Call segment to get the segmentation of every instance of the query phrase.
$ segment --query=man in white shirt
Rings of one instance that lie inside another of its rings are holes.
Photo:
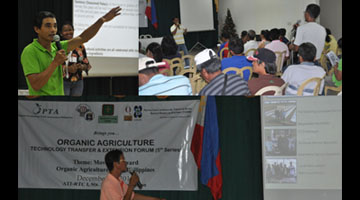
[[[187,34],[187,29],[182,26],[179,22],[179,19],[176,17],[172,20],[174,24],[170,27],[170,31],[173,36],[173,37],[175,41],[178,46],[178,51],[181,51],[181,49],[184,53],[184,55],[188,55],[188,50],[185,44],[185,42],[184,35]],[[189,62],[188,59],[185,59],[186,66],[189,66]]]
[[[244,50],[245,56],[253,56],[253,55],[255,51],[251,51],[247,54],[246,54],[248,50],[253,49],[257,49],[259,44],[258,43],[255,39],[256,35],[256,32],[254,30],[250,30],[248,31],[249,41],[244,44]]]
[[[320,25],[316,23],[316,18],[319,16],[320,12],[320,8],[318,5],[314,4],[309,4],[306,9],[305,14],[305,21],[309,23],[307,23],[298,27],[296,33],[296,37],[294,43],[289,46],[290,51],[291,50],[298,51],[299,47],[302,43],[309,42],[315,45],[317,53],[315,58],[317,62],[320,58],[325,44],[326,31],[325,28]]]
[[[322,78],[326,73],[323,68],[314,64],[316,52],[316,48],[313,44],[309,43],[302,43],[299,48],[299,56],[300,64],[296,65],[292,65],[287,68],[281,78],[287,83],[289,83],[285,91],[285,95],[297,95],[297,91],[300,85],[305,81],[311,78],[317,77]],[[314,92],[314,89],[316,85],[316,82],[313,82],[306,85],[303,91],[303,96],[312,96]],[[321,94],[324,86],[324,80],[322,80],[320,87],[319,94]]]

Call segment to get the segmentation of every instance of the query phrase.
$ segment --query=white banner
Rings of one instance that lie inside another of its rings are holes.
[[[95,189],[100,189],[102,181],[108,173],[104,160],[105,153],[113,149],[121,149],[124,153],[125,158],[128,162],[128,167],[137,171],[141,181],[144,185],[143,190],[197,190],[197,168],[190,150],[191,141],[198,112],[199,100],[189,100],[185,101],[125,102],[65,102],[43,101],[18,101],[18,188]],[[128,183],[130,173],[123,173],[122,178]]]

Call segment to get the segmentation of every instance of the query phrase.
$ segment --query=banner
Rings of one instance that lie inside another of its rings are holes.
[[[18,188],[91,189],[100,189],[103,180],[108,172],[104,160],[105,153],[113,149],[121,149],[128,164],[128,168],[135,170],[144,186],[142,190],[197,190],[197,168],[190,147],[193,133],[198,113],[199,100],[186,100],[188,101],[122,102],[65,102],[43,101],[18,101]],[[127,183],[131,175],[126,172],[121,175]]]

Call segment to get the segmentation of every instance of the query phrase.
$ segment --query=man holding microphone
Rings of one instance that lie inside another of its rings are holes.
[[[172,20],[172,21],[174,24],[170,27],[170,31],[173,36],[173,37],[175,41],[178,46],[178,52],[182,50],[184,53],[184,55],[188,55],[188,51],[186,46],[185,43],[184,35],[188,34],[187,33],[187,29],[183,27],[182,26],[179,22],[179,18],[175,17]],[[185,59],[186,66],[189,66],[189,62],[188,59]]]
[[[98,20],[78,36],[70,40],[58,42],[53,42],[55,36],[57,32],[57,23],[55,15],[50,12],[44,11],[39,12],[34,21],[34,29],[38,36],[38,39],[34,39],[32,43],[25,47],[21,55],[21,62],[26,80],[29,90],[29,95],[64,95],[62,68],[62,65],[67,59],[67,53],[84,43],[85,43],[95,36],[104,23],[110,21],[120,14],[121,7],[115,7]]]
[[[134,172],[131,176],[128,184],[125,183],[121,177],[121,174],[128,171],[127,163],[123,154],[122,150],[112,150],[105,155],[105,163],[109,171],[109,173],[106,177],[102,183],[101,187],[101,191],[100,200],[166,200],[158,198],[146,196],[144,195],[138,194],[133,191],[136,186],[139,186],[139,179],[138,175]]]

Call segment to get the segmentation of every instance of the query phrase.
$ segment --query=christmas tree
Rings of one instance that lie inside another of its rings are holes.
[[[222,29],[222,33],[226,32],[227,33],[231,36],[229,37],[238,37],[238,34],[236,32],[235,25],[232,18],[231,13],[229,9],[227,9],[227,15],[225,21],[224,27]]]

